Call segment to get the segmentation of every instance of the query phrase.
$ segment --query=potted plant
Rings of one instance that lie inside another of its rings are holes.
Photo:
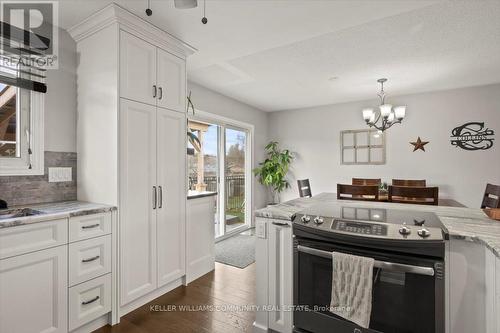
[[[291,187],[286,177],[291,163],[294,158],[289,150],[280,150],[278,146],[278,142],[272,141],[266,145],[267,157],[263,162],[259,163],[259,167],[255,168],[253,172],[261,184],[268,187],[271,191],[273,204],[279,203],[279,195],[284,189]]]

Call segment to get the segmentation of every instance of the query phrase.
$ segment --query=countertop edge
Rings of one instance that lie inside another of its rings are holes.
[[[215,196],[219,193],[215,192],[211,192],[209,193],[205,193],[193,195],[189,196],[188,194],[187,199],[188,200],[189,200],[201,198],[213,196]]]
[[[18,226],[27,225],[61,219],[111,212],[117,210],[116,206],[80,201],[69,201],[65,202],[61,202],[38,204],[31,205],[28,207],[32,207],[36,210],[40,210],[44,213],[32,216],[21,217],[3,220],[0,220],[0,230]],[[64,206],[68,206],[66,211]],[[80,208],[77,206],[79,205],[83,206]],[[11,207],[15,209],[19,207]]]

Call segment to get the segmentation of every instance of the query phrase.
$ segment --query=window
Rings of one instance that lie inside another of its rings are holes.
[[[4,83],[0,81],[0,175],[30,175],[43,174],[43,94],[35,92]]]
[[[50,45],[51,39],[21,29],[2,21],[0,48],[0,97],[0,175],[40,175],[44,174],[43,109],[44,93],[48,90],[45,81],[47,68],[44,68],[45,47],[40,48],[40,41],[46,46]]]
[[[362,165],[375,164],[385,164],[385,157],[386,153],[385,144],[385,133],[370,129],[365,130],[349,130],[341,132],[341,163],[347,165],[358,164]]]

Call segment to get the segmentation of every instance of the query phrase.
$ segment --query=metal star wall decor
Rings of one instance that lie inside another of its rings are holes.
[[[418,137],[418,139],[414,142],[410,142],[414,147],[413,152],[418,151],[416,150],[421,150],[425,152],[425,150],[424,146],[430,142],[426,141],[422,141],[420,137]]]

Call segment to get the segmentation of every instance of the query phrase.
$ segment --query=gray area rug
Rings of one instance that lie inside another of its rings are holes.
[[[238,234],[215,244],[215,261],[239,268],[244,268],[255,262],[255,236],[251,235],[246,235]]]

